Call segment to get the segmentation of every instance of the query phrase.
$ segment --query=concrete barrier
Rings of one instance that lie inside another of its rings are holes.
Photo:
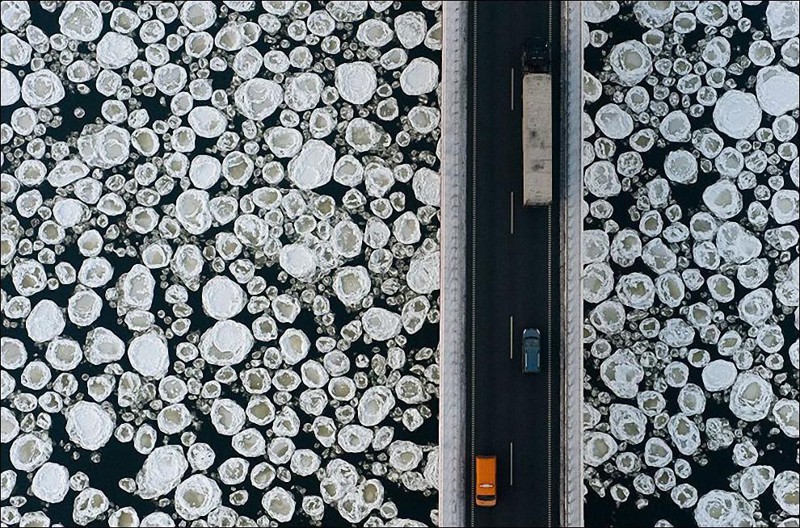
[[[442,96],[441,228],[440,233],[441,255],[441,316],[439,349],[440,357],[439,434],[439,526],[466,526],[467,519],[466,462],[466,351],[465,344],[466,318],[466,209],[467,176],[466,165],[467,141],[467,32],[468,6],[466,1],[443,2]]]
[[[561,22],[562,48],[562,124],[562,170],[560,211],[561,217],[561,282],[562,360],[561,485],[562,501],[561,522],[563,526],[584,526],[583,503],[583,447],[582,434],[583,378],[584,374],[582,338],[583,322],[581,238],[583,225],[582,205],[583,189],[581,154],[582,78],[583,65],[582,22],[582,2],[563,1]]]

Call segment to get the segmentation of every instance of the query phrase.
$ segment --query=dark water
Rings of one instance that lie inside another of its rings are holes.
[[[119,479],[136,476],[146,457],[113,437],[99,453],[96,463],[81,449],[63,450],[68,441],[63,414],[55,414],[50,432],[55,444],[51,461],[67,466],[71,475],[80,470],[90,477],[90,485],[103,491],[111,503],[110,513],[118,507],[133,506],[141,518],[154,511],[173,512],[173,506],[162,507],[120,489]],[[48,129],[48,137],[59,142],[77,136],[86,124],[101,122],[100,108],[104,98],[94,90],[93,80],[88,82],[93,91],[87,96],[76,93],[66,82],[67,96],[54,111],[63,115],[63,125]],[[411,492],[385,478],[378,478],[385,485],[385,500],[396,502],[400,516],[430,522],[430,510],[437,508],[436,493]],[[197,442],[206,442],[214,448],[217,459],[208,476],[214,478],[217,465],[228,458],[239,455],[232,449],[229,438],[218,435],[207,417],[195,412],[199,425],[191,429],[197,436]],[[108,249],[119,248],[134,249],[133,255],[116,256],[111,250],[102,252],[115,269],[114,282],[140,260],[135,251],[151,240],[136,234],[117,238]],[[438,399],[426,403],[434,415],[413,433],[388,419],[383,423],[395,426],[395,439],[410,440],[421,445],[435,445],[438,441]],[[425,366],[436,361],[436,356],[426,361],[413,361],[412,355],[422,347],[436,348],[438,344],[438,324],[427,323],[417,334],[409,336],[405,348],[409,358],[403,374],[414,364]],[[31,496],[19,512],[43,511],[55,522],[71,525],[73,492],[60,504],[48,505]],[[319,481],[314,475],[302,478],[294,476],[289,484],[274,482],[294,491],[297,508],[292,525],[308,524],[309,519],[302,514],[300,503],[304,494],[319,495]],[[293,325],[279,324],[281,331],[289,326],[301,329],[313,340],[328,333],[304,302],[302,311]],[[391,26],[393,17],[403,12],[416,11],[426,14],[428,28],[436,23],[441,13],[422,8],[421,2],[403,2],[378,15]],[[109,328],[127,343],[134,335],[106,302],[99,320],[93,325]],[[439,170],[439,162],[411,161],[409,153],[435,153],[435,138],[416,139],[402,151],[404,162]],[[163,287],[174,281],[171,274],[153,270],[157,285],[152,311],[160,319],[171,314],[172,307],[164,301]],[[58,13],[48,13],[37,3],[31,3],[31,21],[49,35],[58,32]],[[4,320],[3,335],[21,339],[28,347],[29,361],[43,358],[45,348],[32,346],[22,325]],[[150,122],[170,117],[169,99],[137,96],[150,116]],[[203,315],[199,292],[189,295],[193,332],[203,332],[215,322]],[[399,101],[402,115],[413,106],[422,103],[438,107],[437,93],[419,98],[405,96],[397,86],[393,95]],[[250,498],[244,506],[234,508],[238,514],[255,519],[264,512],[259,502],[264,491],[250,489]],[[52,291],[46,290],[30,298],[33,304],[47,297],[63,308],[75,289],[69,286]],[[354,363],[349,375],[355,372],[354,358],[359,354],[386,354],[386,345],[357,342],[346,352]],[[103,367],[84,363],[74,370],[82,391],[87,377],[102,374]],[[356,317],[333,297],[331,303],[337,328]],[[356,466],[366,478],[372,477],[367,456],[344,453],[341,457]],[[319,453],[323,450],[312,434],[301,431],[294,439],[297,448],[309,448]],[[409,184],[397,182],[391,191],[402,191],[406,196],[406,210],[414,211],[420,207]],[[83,259],[73,243],[68,243],[57,261],[66,261],[78,268]],[[267,265],[256,272],[270,284],[280,286],[278,265]],[[358,23],[339,26],[335,32],[345,45],[354,41]],[[226,88],[233,83],[232,69],[213,74],[213,89]],[[322,523],[327,526],[348,525],[333,507],[327,506]],[[236,400],[244,407],[247,397],[233,385],[222,385],[222,397]],[[417,56],[425,56],[441,65],[441,53],[421,46],[409,52],[409,60]],[[154,424],[155,411],[145,408],[134,410],[134,426],[142,421]],[[231,230],[229,225],[224,228],[213,227],[195,242],[201,247],[212,242],[217,233]],[[83,344],[89,328],[80,329],[70,324],[64,334]],[[280,47],[280,38],[262,37],[256,47],[262,53],[273,47]],[[332,183],[317,190],[341,201],[343,188]],[[11,468],[9,457],[10,443],[0,446],[0,470]],[[197,137],[196,154],[213,152],[213,141]],[[424,238],[438,236],[438,213],[429,226],[422,226]],[[393,122],[378,122],[393,138],[402,128],[398,119]],[[13,495],[24,494],[30,483],[19,472]],[[380,82],[395,82],[400,72],[385,72],[376,65]],[[362,229],[371,215],[367,209],[350,216]],[[182,190],[177,184],[172,193],[163,197],[159,207],[173,203]],[[231,506],[226,498],[228,493],[241,488],[250,488],[248,479],[243,486],[223,486],[223,505]],[[248,326],[257,317],[245,310],[235,319]],[[3,269],[2,288],[7,292],[14,292],[9,273]],[[137,154],[132,150],[133,164],[116,169],[126,177],[131,177]],[[159,443],[180,444],[179,434],[166,438],[159,431]],[[239,195],[249,193],[262,183],[255,177]],[[255,10],[244,15],[254,21],[263,11],[259,1]],[[37,228],[39,221],[20,218],[23,228]],[[3,108],[2,119],[7,122],[12,111],[23,103]],[[228,192],[222,182],[208,191],[213,195]],[[206,366],[202,382],[211,380],[216,369]],[[45,200],[54,196],[51,187],[44,185],[40,188]],[[333,85],[333,71],[320,73],[327,85]],[[140,2],[120,2],[115,4],[136,10]],[[366,265],[368,253],[347,263]],[[372,277],[374,292],[389,275],[380,278]],[[313,346],[307,358],[321,360],[322,356]],[[213,34],[226,19],[220,15],[216,26],[207,30]],[[167,36],[177,30],[177,21],[166,27]],[[380,293],[376,298],[376,306],[388,307]],[[86,112],[82,118],[76,118],[73,113],[78,106]],[[210,278],[210,262],[205,262],[204,280]],[[265,125],[278,125],[277,111]],[[169,339],[170,351],[183,339]],[[120,363],[125,370],[132,370],[125,356]],[[302,423],[311,422],[307,415],[298,410]],[[104,15],[104,31],[108,31],[110,15]],[[323,415],[334,417],[333,408],[329,405]],[[301,386],[293,396],[291,406],[296,405]],[[190,410],[196,411],[194,401],[185,401]],[[182,49],[172,55],[172,61],[179,60]],[[323,6],[325,2],[312,2],[315,10]],[[284,180],[278,186],[287,190],[290,184]],[[78,52],[87,52],[86,44],[80,44]],[[432,299],[432,309],[438,309],[438,299]],[[310,46],[316,57],[320,46]],[[108,400],[117,404],[115,391]],[[117,425],[123,422],[117,407]],[[262,69],[259,75],[270,77],[270,73]],[[251,467],[262,460],[250,459]],[[99,520],[92,525],[102,526],[105,521]],[[344,135],[336,132],[328,139]],[[386,221],[391,224],[398,213]],[[407,406],[398,400],[401,410]],[[47,67],[58,68],[53,62]],[[344,60],[339,54],[337,63]],[[241,122],[234,122],[237,130]]]
[[[655,494],[646,498],[650,503],[640,510],[635,503],[639,497],[632,484],[632,476],[616,474],[610,482],[624,484],[631,492],[630,499],[618,506],[608,494],[603,499],[590,488],[586,496],[585,517],[588,526],[651,526],[660,519],[666,519],[676,526],[694,525],[693,508],[681,510],[666,493],[656,490]],[[585,70],[599,78],[603,71],[610,71],[605,58],[615,44],[629,40],[641,40],[645,28],[639,25],[632,11],[634,2],[621,2],[621,12],[609,21],[599,24],[591,24],[590,29],[601,29],[609,33],[609,39],[601,48],[585,47]],[[785,470],[797,470],[798,446],[796,439],[787,438],[783,433],[772,435],[768,431],[776,426],[769,418],[755,424],[748,424],[744,430],[760,452],[757,464],[771,465],[779,473]],[[631,190],[609,199],[614,208],[612,219],[622,228],[631,228],[638,231],[638,221],[632,221],[627,211],[633,207],[646,182],[657,176],[663,176],[663,163],[668,153],[675,148],[685,148],[701,156],[690,144],[673,145],[656,144],[648,153],[642,153],[644,164],[643,176],[631,186]],[[699,451],[708,459],[705,467],[690,458],[693,474],[684,481],[696,487],[699,497],[714,489],[731,490],[729,479],[741,469],[732,462],[732,449],[736,442],[729,447],[716,452],[707,450],[704,441]],[[680,204],[683,214],[682,222],[686,225],[694,213],[705,209],[701,195],[705,188],[719,179],[719,174],[713,169],[706,173],[700,171],[697,182],[691,185],[672,185],[670,203]],[[789,397],[797,397],[798,374],[787,358],[789,346],[799,338],[792,316],[779,315],[778,322],[783,332],[785,344],[781,353],[785,360],[783,369],[773,374],[787,373],[789,384],[796,389]],[[699,23],[695,31],[683,37],[686,58],[692,63],[699,62],[700,40],[720,33],[714,30],[707,36],[703,33],[704,26]],[[702,420],[714,417],[728,418],[735,431],[737,420],[725,403],[709,397]],[[754,22],[751,31],[766,31],[765,3],[754,6],[743,5],[743,16]],[[742,33],[736,30],[730,39],[732,63],[741,55],[746,55],[749,44],[753,39],[750,33]],[[727,78],[736,80],[736,89],[754,93],[754,79],[759,67],[751,65],[738,77],[729,72]],[[600,360],[590,356],[587,345],[585,354],[586,368],[593,388],[606,389],[599,375]],[[770,488],[757,499],[765,520],[781,511]],[[638,259],[632,267],[622,268],[611,262],[616,278],[623,274],[640,272],[653,276],[653,272]],[[707,107],[702,117],[689,117],[693,131],[706,127],[714,129],[711,116],[714,107]],[[663,394],[667,402],[666,412],[671,415],[679,412],[677,397],[680,389],[669,387]],[[739,285],[734,301],[718,308],[727,316],[736,314],[736,303],[749,291]],[[607,89],[598,101],[584,105],[591,117],[603,105],[612,102],[611,94]],[[720,358],[715,345],[703,344],[697,336],[689,348],[700,348],[709,351],[712,360]],[[687,292],[687,304],[708,300],[704,286],[696,292]],[[770,275],[763,286],[773,291],[775,286],[774,274],[779,265],[770,256]],[[702,386],[701,370],[690,366],[689,382]],[[645,379],[640,385],[640,390],[652,389],[652,369],[645,369]],[[603,229],[602,221],[587,217],[584,229]],[[668,33],[662,54],[654,57],[654,62],[665,55],[673,59],[677,54],[671,53]],[[746,219],[746,208],[733,220],[756,232]],[[756,201],[753,190],[742,190],[744,205]],[[779,166],[789,187],[793,186],[788,175],[788,163],[781,161]],[[627,141],[616,141],[617,154],[630,150]],[[765,113],[762,126],[770,126],[773,118]],[[725,146],[735,146],[735,141],[723,135]],[[758,184],[766,184],[767,172],[758,176]],[[704,279],[718,271],[701,269]],[[791,257],[786,263],[797,258],[797,247],[789,251]],[[747,330],[736,325],[727,327],[738,329],[745,339]],[[643,443],[629,449],[641,454]],[[634,402],[617,399],[612,396],[612,402],[636,404]],[[766,229],[777,227],[771,217]],[[615,348],[623,344],[618,340],[610,339]],[[680,255],[685,253],[672,244],[672,249]],[[587,315],[594,305],[587,303],[585,308]],[[764,242],[764,258],[770,247]],[[719,325],[722,332],[726,331],[725,322]],[[597,134],[586,140],[591,142],[598,138]],[[682,456],[677,450],[673,453],[676,459]],[[643,245],[650,239],[641,235]],[[729,18],[725,25],[736,24]],[[641,129],[643,125],[636,123],[635,130]],[[617,86],[609,81],[604,86]],[[670,222],[662,216],[666,227]],[[653,93],[643,80],[642,85]],[[776,306],[776,313],[781,314],[781,309]],[[758,353],[756,359],[754,366],[759,364]],[[653,430],[649,424],[648,437]],[[724,88],[716,90],[720,96]],[[671,33],[671,22],[666,25]],[[779,46],[775,46],[779,58]]]

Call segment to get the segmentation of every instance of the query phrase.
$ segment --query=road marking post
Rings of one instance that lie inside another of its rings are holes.
[[[515,192],[511,191],[510,196],[510,232],[513,236],[514,232],[514,204],[515,206],[514,197],[514,193]]]
[[[513,335],[514,329],[513,316],[510,316],[510,342],[509,340],[510,346],[510,359],[514,360],[513,359],[514,353],[514,342]]]
[[[513,67],[511,70],[511,87],[510,92],[511,96],[510,99],[511,111],[513,112],[514,111],[514,107],[515,91],[514,89],[515,71]]]
[[[509,464],[510,470],[510,480],[509,485],[513,487],[513,442],[510,442],[510,456],[509,460],[510,460]]]

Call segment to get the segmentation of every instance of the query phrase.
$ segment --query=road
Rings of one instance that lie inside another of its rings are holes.
[[[544,208],[522,208],[521,94],[521,48],[528,37],[548,35],[548,2],[486,2],[470,3],[469,142],[467,165],[469,169],[467,242],[468,268],[467,350],[468,362],[468,480],[468,521],[475,526],[554,526],[559,524],[559,433],[558,286],[558,177],[554,177],[555,206]],[[498,461],[498,504],[492,508],[474,507],[474,454],[496,454]],[[521,335],[525,327],[538,327],[543,333],[542,373],[530,375],[522,374]],[[554,107],[558,108],[558,22],[553,22]],[[558,152],[558,111],[553,120],[555,130],[554,149]],[[553,155],[554,175],[560,169],[559,156]]]

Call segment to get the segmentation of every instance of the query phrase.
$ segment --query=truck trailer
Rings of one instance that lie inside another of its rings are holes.
[[[522,61],[523,72],[522,85],[522,142],[523,164],[523,205],[528,206],[547,206],[553,202],[552,167],[552,82],[550,52],[550,47],[547,39],[531,39],[524,46]]]

